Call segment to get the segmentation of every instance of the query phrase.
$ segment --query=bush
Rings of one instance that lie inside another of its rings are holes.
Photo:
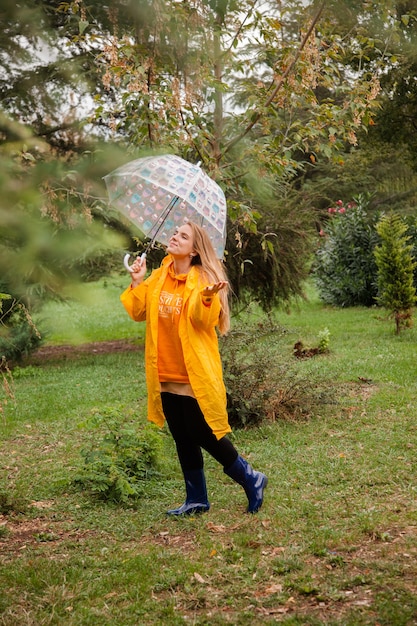
[[[298,365],[284,340],[286,333],[285,329],[275,324],[271,318],[267,317],[261,322],[242,324],[220,340],[221,351],[224,370],[224,378],[227,394],[229,421],[232,427],[241,428],[260,425],[265,420],[305,418],[310,415],[316,405],[322,402],[323,397],[319,382],[311,376],[307,378],[300,374]]]
[[[338,201],[337,207],[329,209],[329,220],[320,246],[316,253],[316,257],[313,269],[315,281],[321,300],[328,304],[344,307],[359,305],[368,306],[374,305],[377,294],[377,268],[374,254],[374,250],[379,240],[375,227],[375,218],[369,218],[366,211],[369,201],[364,195],[356,197],[355,202],[343,207],[342,201]]]
[[[95,433],[89,446],[80,451],[84,462],[74,482],[106,500],[125,503],[131,500],[138,498],[143,494],[146,482],[157,473],[157,469],[161,440],[157,433],[155,428],[147,424],[139,429],[136,423],[132,423],[115,408],[107,408],[100,411],[95,411],[85,425]],[[99,432],[102,438],[96,438]]]
[[[256,225],[249,217],[250,211],[242,220],[238,212],[234,214],[235,201],[231,200],[228,204],[230,219],[228,225],[226,264],[227,273],[234,294],[240,303],[258,302],[264,312],[270,312],[275,308],[303,294],[303,284],[310,272],[310,260],[314,242],[310,208],[300,204],[299,199],[287,195],[283,196],[281,191],[276,194],[259,197],[251,215],[256,217]],[[237,203],[240,212],[242,208],[241,203]]]
[[[23,357],[28,355],[36,349],[42,342],[42,338],[32,319],[28,310],[25,305],[14,298],[1,293],[0,308],[0,362],[4,362],[11,361],[20,362]]]

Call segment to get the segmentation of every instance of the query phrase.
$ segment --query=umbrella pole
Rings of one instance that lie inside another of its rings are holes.
[[[156,239],[159,232],[163,226],[170,213],[173,209],[179,200],[179,196],[173,196],[173,197],[166,207],[161,215],[159,220],[159,224],[156,230],[153,235],[151,240],[147,246],[145,253],[147,253],[152,247]]]
[[[168,204],[164,210],[160,218],[160,222],[156,230],[153,235],[151,241],[147,245],[145,251],[141,255],[140,259],[141,265],[146,258],[148,253],[153,246],[159,232],[164,224],[170,213],[173,209],[179,200],[179,196],[174,196]],[[130,254],[128,252],[124,258],[124,265],[127,270],[132,274],[132,269],[129,265]]]

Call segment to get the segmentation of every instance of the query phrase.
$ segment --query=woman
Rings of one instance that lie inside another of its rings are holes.
[[[178,228],[170,239],[162,265],[145,280],[146,262],[138,259],[132,264],[132,283],[120,298],[132,320],[147,322],[145,356],[148,393],[148,418],[162,428],[165,418],[174,439],[185,482],[186,500],[181,507],[167,511],[169,515],[183,515],[208,511],[209,507],[203,463],[202,447],[222,465],[225,473],[244,488],[248,499],[248,512],[255,513],[261,507],[267,480],[265,475],[256,471],[242,458],[226,435],[230,432],[226,407],[226,392],[223,379],[216,328],[223,334],[229,330],[228,284],[223,269],[205,230],[190,221]]]

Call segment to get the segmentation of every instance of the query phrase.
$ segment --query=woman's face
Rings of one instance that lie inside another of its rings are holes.
[[[174,233],[171,237],[168,244],[167,251],[169,253],[175,258],[182,258],[189,257],[196,254],[194,247],[194,242],[192,229],[189,224],[184,224],[176,229]]]
[[[182,258],[189,257],[191,261],[190,255],[196,256],[196,252],[194,249],[194,240],[192,228],[189,224],[184,224],[177,228],[168,243],[167,251],[175,258]]]

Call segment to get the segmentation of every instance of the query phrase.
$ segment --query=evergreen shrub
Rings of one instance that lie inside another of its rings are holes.
[[[409,238],[409,245],[411,245],[411,253],[413,260],[417,260],[417,217],[414,215],[408,215],[404,217],[404,223],[406,224],[407,228],[406,234]],[[413,272],[413,282],[417,290],[417,264],[415,264]]]
[[[417,263],[413,258],[413,246],[410,242],[412,236],[407,233],[407,226],[404,220],[398,214],[392,213],[382,217],[377,225],[377,231],[381,239],[381,243],[375,247],[375,256],[378,268],[378,303],[390,311],[396,322],[396,333],[412,325],[412,316],[413,308],[416,302],[416,289],[414,285],[414,273]]]

